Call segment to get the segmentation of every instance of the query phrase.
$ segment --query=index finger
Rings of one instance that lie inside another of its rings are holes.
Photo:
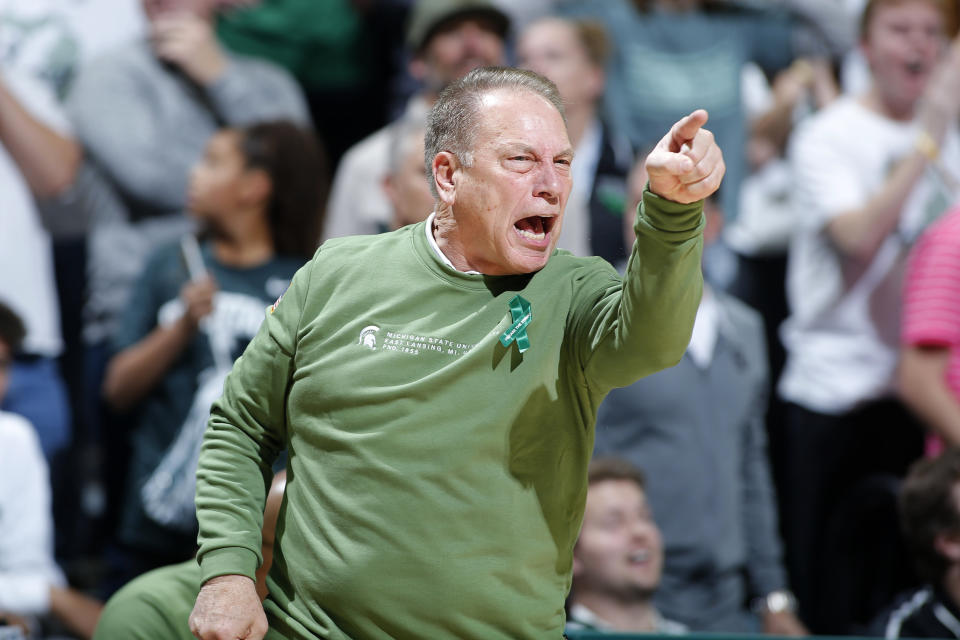
[[[696,135],[699,130],[708,121],[708,114],[706,110],[702,109],[697,109],[674,124],[670,131],[671,143],[670,151],[679,152],[684,144],[689,143]]]

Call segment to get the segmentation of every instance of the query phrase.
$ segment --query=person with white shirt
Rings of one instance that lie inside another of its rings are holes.
[[[788,566],[795,591],[815,632],[844,634],[847,621],[840,617],[836,562],[825,555],[827,527],[843,527],[853,516],[840,505],[867,477],[880,473],[902,478],[911,462],[922,454],[923,428],[897,397],[894,383],[898,357],[904,269],[909,250],[926,226],[960,199],[960,140],[956,124],[960,108],[960,39],[948,48],[944,3],[927,0],[869,0],[861,21],[861,49],[873,79],[865,94],[841,97],[799,126],[788,150],[793,176],[797,228],[790,242],[786,284],[790,314],[780,333],[788,356],[777,389],[785,404],[782,439],[784,453],[778,475]]]
[[[24,319],[27,333],[11,374],[10,389],[2,408],[26,416],[37,430],[44,453],[49,459],[69,443],[71,429],[66,390],[56,359],[63,351],[58,301],[54,276],[51,240],[41,221],[37,203],[59,197],[71,186],[80,162],[81,151],[70,135],[70,129],[51,92],[34,78],[10,70],[0,74],[0,192],[4,195],[0,212],[0,299]]]
[[[51,501],[47,467],[33,426],[21,416],[0,410],[0,615],[33,616],[46,613],[50,607],[50,586],[64,584],[64,579],[53,558],[53,531],[51,513]],[[26,333],[24,325],[11,309],[0,303],[0,400],[9,387],[14,354]]]

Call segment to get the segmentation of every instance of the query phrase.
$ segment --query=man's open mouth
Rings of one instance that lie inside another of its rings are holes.
[[[916,61],[911,61],[906,64],[905,67],[908,73],[912,75],[921,75],[927,72],[928,68],[924,62],[919,60],[914,60]]]
[[[554,223],[555,218],[550,216],[532,216],[518,220],[515,224],[515,228],[522,237],[534,241],[542,241],[550,231]]]

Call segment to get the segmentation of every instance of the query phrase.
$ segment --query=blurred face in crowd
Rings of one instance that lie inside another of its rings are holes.
[[[533,23],[519,37],[517,45],[518,66],[535,71],[548,78],[557,86],[566,106],[574,108],[581,104],[595,104],[600,98],[604,88],[604,72],[590,61],[588,53],[573,24],[559,18],[550,18]]]
[[[620,600],[649,599],[660,583],[663,561],[663,553],[661,535],[654,521],[643,490],[635,481],[626,479],[610,479],[593,483],[589,486],[582,528],[574,553],[574,573],[575,589],[579,592],[605,593]]]
[[[542,96],[526,90],[498,90],[482,96],[473,141],[472,162],[469,167],[457,159],[450,184],[440,190],[440,198],[452,207],[457,230],[453,240],[454,252],[462,255],[470,269],[489,275],[529,274],[542,268],[554,250],[560,231],[563,213],[572,184],[570,169],[573,153],[564,122],[556,108]],[[433,159],[436,174],[440,157],[450,152],[444,152]]]
[[[227,129],[214,134],[208,142],[203,155],[191,171],[188,195],[188,208],[195,217],[215,227],[225,218],[264,199],[264,180],[269,181],[261,171],[248,169],[240,149],[240,136],[236,131]]]
[[[401,141],[395,165],[385,177],[383,186],[386,194],[393,207],[394,212],[393,225],[397,228],[418,222],[427,218],[434,208],[434,200],[424,173],[424,141],[423,130],[414,130],[407,133]]]
[[[944,22],[942,14],[932,0],[905,0],[898,2],[886,2],[878,5],[865,29],[861,46],[872,72],[875,89],[883,102],[894,112],[910,112],[923,93],[934,67],[945,48]]]
[[[423,81],[429,90],[438,92],[451,83],[463,77],[472,70],[480,67],[500,65],[504,64],[504,44],[493,22],[483,17],[471,17],[451,21],[433,34],[423,49],[412,62],[411,69],[414,76]]]

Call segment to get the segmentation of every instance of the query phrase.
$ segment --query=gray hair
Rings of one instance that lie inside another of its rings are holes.
[[[478,113],[482,98],[489,93],[499,90],[525,90],[542,97],[555,107],[566,125],[565,113],[562,100],[555,85],[545,77],[532,71],[506,67],[486,67],[476,69],[444,89],[427,117],[425,140],[425,169],[434,198],[439,196],[433,177],[432,166],[433,160],[438,153],[446,151],[452,153],[466,166],[471,166],[473,161],[472,153],[478,122]]]

